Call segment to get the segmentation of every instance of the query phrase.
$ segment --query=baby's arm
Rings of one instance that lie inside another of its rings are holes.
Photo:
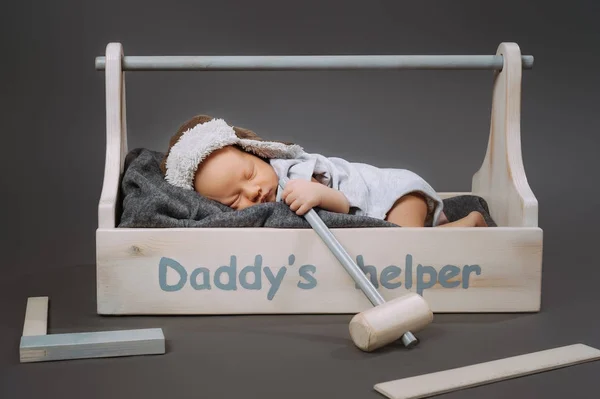
[[[291,210],[295,212],[299,215],[303,215],[315,206],[332,212],[343,213],[348,213],[350,208],[348,200],[343,193],[320,183],[313,177],[310,182],[302,179],[290,180],[287,184],[282,194],[282,200],[289,205]]]
[[[321,202],[318,206],[326,210],[334,212],[347,214],[350,209],[349,202],[345,195],[341,191],[331,188],[320,183],[314,178],[311,178],[312,182],[319,185],[322,192]]]

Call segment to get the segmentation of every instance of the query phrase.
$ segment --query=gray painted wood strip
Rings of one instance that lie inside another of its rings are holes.
[[[74,359],[159,354],[165,354],[165,339],[162,329],[158,328],[146,329],[73,333],[30,336],[22,336],[20,347],[20,362],[35,362]]]

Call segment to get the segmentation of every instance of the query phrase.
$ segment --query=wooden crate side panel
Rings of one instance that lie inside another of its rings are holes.
[[[106,48],[105,94],[106,98],[106,151],[103,181],[98,208],[98,224],[100,228],[112,228],[118,225],[118,215],[120,211],[120,183],[122,174],[124,170],[124,163],[128,148],[127,130],[125,76],[121,65],[124,54],[122,45],[118,43],[109,43]]]
[[[523,164],[521,144],[521,86],[522,76],[521,53],[519,47],[516,43],[501,43],[496,54],[504,56],[504,65],[503,70],[494,72],[492,100],[492,109],[489,136],[485,156],[480,168],[474,175],[472,179],[472,193],[486,199],[490,209],[491,216],[499,226],[526,227],[538,227],[538,202],[529,185]]]
[[[98,312],[102,314],[225,314],[264,313],[356,313],[372,306],[314,231],[308,229],[216,228],[207,229],[98,229],[97,234],[97,278]],[[434,312],[523,312],[540,310],[542,250],[542,231],[537,228],[363,228],[359,229],[334,229],[333,233],[376,285],[387,301],[408,292],[417,292],[427,300]]]

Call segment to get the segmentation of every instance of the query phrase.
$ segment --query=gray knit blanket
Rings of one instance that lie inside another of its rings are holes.
[[[295,228],[311,228],[310,224],[302,217],[291,211],[286,204],[279,202],[260,204],[240,211],[236,211],[215,201],[203,197],[192,191],[173,186],[165,180],[159,167],[164,153],[137,147],[129,152],[125,160],[125,168],[121,183],[121,211],[118,227],[127,228],[244,227]],[[482,212],[490,228],[496,226],[489,213],[487,203],[481,197],[470,195],[464,195],[443,200],[445,213],[449,221],[460,219],[472,211]],[[316,212],[329,228],[388,227],[399,227],[396,225],[379,219],[363,216],[335,213],[316,208]]]

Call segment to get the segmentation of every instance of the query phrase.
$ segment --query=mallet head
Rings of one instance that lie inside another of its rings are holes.
[[[418,342],[411,333],[422,329],[432,322],[433,314],[427,302],[419,295],[415,293],[409,293],[357,314],[350,321],[349,328],[351,337],[356,346],[365,352],[370,352],[402,338],[405,346],[412,347]]]

